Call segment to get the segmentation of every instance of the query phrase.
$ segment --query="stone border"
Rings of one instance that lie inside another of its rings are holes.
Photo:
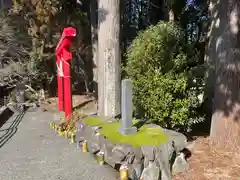
[[[172,172],[173,168],[177,171],[176,169],[186,169],[187,168],[182,168],[184,163],[185,166],[187,161],[183,162],[185,158],[181,152],[187,145],[187,138],[183,134],[173,131],[165,129],[159,126],[153,124],[149,125],[149,128],[159,128],[163,130],[167,137],[169,141],[157,146],[153,147],[153,146],[132,147],[131,145],[125,144],[115,144],[111,142],[105,137],[100,135],[97,130],[101,127],[94,126],[90,126],[80,120],[76,124],[76,139],[77,145],[79,148],[81,143],[86,142],[87,144],[88,151],[93,154],[96,154],[100,152],[104,154],[104,161],[111,166],[116,169],[123,165],[127,166],[128,172],[128,177],[132,180],[146,179],[151,180],[171,180]],[[177,167],[181,166],[180,168]]]

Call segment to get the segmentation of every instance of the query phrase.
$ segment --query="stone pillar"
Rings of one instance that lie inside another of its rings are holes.
[[[135,127],[133,127],[132,116],[133,111],[132,104],[132,81],[129,79],[124,79],[123,81],[122,79],[122,83],[121,106],[122,121],[122,126],[120,129],[120,133],[123,134],[132,134],[137,132],[137,128]]]

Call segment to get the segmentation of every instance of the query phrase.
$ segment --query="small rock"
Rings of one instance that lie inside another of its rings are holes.
[[[181,154],[177,156],[172,167],[172,171],[174,174],[187,171],[189,167],[189,166],[186,160],[185,161],[185,157],[184,153],[179,153]]]
[[[140,179],[142,172],[144,167],[143,160],[140,162],[137,161],[136,163],[134,159],[133,165],[132,163],[132,166],[135,170],[137,178],[138,179]]]
[[[144,169],[140,178],[140,180],[159,180],[160,170],[158,166],[157,166],[155,162],[150,161],[148,166],[145,168]]]
[[[155,149],[155,160],[158,165],[159,165],[161,173],[161,180],[170,180],[171,178],[171,161],[175,153],[174,147],[172,142],[165,142]]]
[[[148,165],[150,161],[154,161],[155,160],[155,156],[154,147],[148,146],[143,146],[145,147],[141,147],[144,157],[144,167],[145,169]]]

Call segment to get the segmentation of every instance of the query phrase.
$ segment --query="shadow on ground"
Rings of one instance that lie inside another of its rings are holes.
[[[19,112],[13,119],[10,126],[8,128],[4,129],[0,129],[0,134],[1,132],[5,132],[6,133],[2,133],[4,134],[0,136],[0,148],[10,140],[17,131],[18,130],[18,126],[21,121],[22,120],[25,113],[25,111],[21,111],[23,112]],[[3,127],[4,123],[5,123],[12,117],[14,113],[8,108],[3,114],[3,116],[1,116],[1,123],[0,127]]]
[[[4,125],[9,118],[14,114],[9,108],[6,108],[0,115],[0,128]]]

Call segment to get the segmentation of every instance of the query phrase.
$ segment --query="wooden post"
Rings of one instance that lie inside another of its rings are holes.
[[[99,26],[98,37],[98,114],[102,116],[106,116],[111,117],[118,115],[120,112],[120,69],[121,65],[120,58],[121,54],[120,53],[120,0],[115,0],[109,1],[103,0],[99,0],[98,7],[98,22]]]

